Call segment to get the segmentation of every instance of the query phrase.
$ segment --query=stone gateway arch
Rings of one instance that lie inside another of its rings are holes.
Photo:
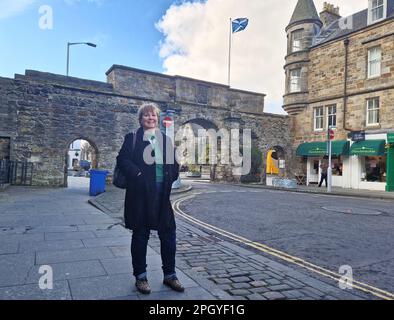
[[[70,142],[80,139],[88,140],[96,151],[96,162],[99,169],[113,170],[117,154],[125,134],[139,127],[136,111],[143,102],[157,102],[162,110],[170,109],[175,110],[175,130],[186,123],[210,123],[220,129],[252,129],[253,144],[261,151],[263,163],[271,146],[281,146],[289,157],[291,148],[288,116],[264,113],[264,94],[233,89],[228,86],[179,76],[170,76],[117,65],[113,65],[107,73],[107,82],[100,82],[29,70],[23,75],[15,75],[14,79],[0,77],[0,159],[33,163],[32,185],[61,187],[67,185],[65,158]],[[237,177],[231,177],[231,181],[237,181]],[[266,177],[263,170],[262,180]]]

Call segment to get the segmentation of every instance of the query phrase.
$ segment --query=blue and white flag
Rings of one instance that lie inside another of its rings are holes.
[[[248,23],[248,18],[239,18],[232,21],[232,32],[235,33],[243,30],[247,27]]]

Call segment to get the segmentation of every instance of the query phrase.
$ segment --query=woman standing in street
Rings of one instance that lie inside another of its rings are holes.
[[[120,170],[125,176],[127,180],[124,217],[126,228],[132,230],[131,252],[133,269],[133,274],[136,279],[136,286],[139,292],[148,295],[151,291],[147,278],[146,265],[147,245],[151,230],[157,230],[160,239],[161,247],[162,268],[164,276],[163,283],[176,291],[183,292],[184,288],[177,278],[175,270],[176,236],[176,228],[173,210],[170,201],[170,196],[172,184],[179,176],[179,166],[175,158],[174,147],[171,140],[158,129],[158,125],[160,110],[154,103],[143,104],[138,111],[138,116],[140,127],[136,132],[127,134],[117,159],[117,164]]]

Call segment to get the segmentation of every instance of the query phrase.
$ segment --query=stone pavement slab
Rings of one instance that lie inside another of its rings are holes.
[[[34,253],[28,253],[24,254],[0,254],[0,287],[23,285],[30,269],[34,266],[35,258]]]
[[[92,260],[115,257],[109,248],[105,247],[99,247],[97,248],[89,248],[69,250],[50,251],[36,252],[36,264],[40,265],[47,264],[59,263],[64,262],[71,262]]]
[[[70,299],[130,299],[134,300],[147,299],[138,293],[135,287],[132,272],[130,252],[131,233],[119,224],[119,219],[106,214],[88,204],[89,197],[84,193],[71,189],[21,188],[11,187],[2,194],[0,205],[0,299],[53,299],[57,300]],[[214,299],[216,298],[181,270],[177,269],[178,276],[188,291],[182,294],[175,292],[162,284],[161,258],[159,253],[148,246],[147,258],[149,278],[153,293],[148,299]],[[52,268],[54,289],[41,290],[38,283],[43,275],[39,268],[44,265]]]
[[[82,261],[50,264],[53,270],[53,277],[55,282],[60,280],[75,279],[83,278],[87,277],[102,276],[107,275],[106,271],[103,267],[99,260],[90,260],[88,261]],[[40,265],[34,265],[30,270],[25,283],[37,284],[42,274],[39,273]]]
[[[53,289],[45,290],[40,289],[37,284],[33,284],[17,286],[7,287],[0,287],[0,299],[3,300],[71,300],[71,295],[68,282],[66,281],[58,281],[53,284]]]

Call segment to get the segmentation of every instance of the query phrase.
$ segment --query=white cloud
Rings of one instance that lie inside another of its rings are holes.
[[[286,53],[286,37],[285,28],[289,21],[298,0],[241,0],[206,0],[206,2],[184,2],[180,4],[171,6],[156,26],[164,35],[164,40],[160,45],[160,56],[164,59],[163,66],[166,74],[179,75],[227,84],[229,18],[249,17],[249,24],[246,30],[233,35],[231,83],[231,87],[247,90],[266,93],[266,112],[284,113],[281,107],[285,81],[283,66]],[[334,0],[330,2],[340,7],[340,12],[342,16],[350,15],[367,7],[367,0]],[[318,13],[322,10],[324,0],[314,0]]]
[[[11,17],[23,11],[29,7],[35,0],[0,0],[0,19]]]

